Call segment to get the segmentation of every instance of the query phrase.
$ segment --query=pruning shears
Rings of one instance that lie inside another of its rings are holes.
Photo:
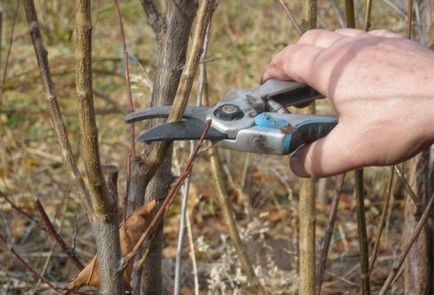
[[[281,81],[272,79],[255,88],[233,90],[227,93],[222,100],[212,107],[201,107],[187,106],[182,120],[174,123],[164,123],[143,131],[136,140],[140,142],[187,140],[196,140],[200,138],[207,119],[212,120],[211,126],[205,138],[215,142],[219,146],[240,151],[264,154],[273,154],[284,155],[292,152],[302,145],[310,143],[328,134],[337,125],[337,119],[335,115],[315,115],[293,114],[289,113],[286,108],[290,106],[303,107],[323,96],[307,85],[291,81]],[[125,118],[127,123],[156,118],[167,118],[171,110],[171,106],[156,106],[127,114]]]

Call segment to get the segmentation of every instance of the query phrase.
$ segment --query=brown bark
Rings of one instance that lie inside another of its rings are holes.
[[[315,251],[315,226],[316,222],[315,209],[315,199],[316,195],[315,184],[315,179],[300,179],[299,210],[299,289],[299,294],[304,295],[311,295],[315,294],[316,285],[315,282],[316,278]],[[303,3],[303,15],[301,27],[303,32],[317,27],[317,0],[305,0]],[[309,107],[304,110],[304,113],[313,114],[315,113],[315,103],[312,103]]]
[[[92,33],[91,0],[76,0],[75,6],[76,8],[75,47],[76,69],[76,88],[79,112],[80,135],[82,142],[82,152],[90,189],[91,199],[93,211],[91,216],[93,232],[96,238],[98,257],[99,274],[101,279],[100,292],[104,294],[122,294],[124,290],[122,278],[122,272],[117,271],[121,257],[119,238],[119,222],[117,198],[109,188],[105,180],[99,154],[98,132],[94,110],[92,80]]]
[[[428,227],[424,227],[408,253],[408,257],[404,263],[404,281],[406,294],[429,294],[430,290],[430,272],[432,271],[429,263],[430,259],[429,255],[432,251],[429,246],[430,230]],[[417,204],[414,203],[411,198],[407,197],[405,204],[405,220],[403,238],[404,236],[404,245],[408,243],[412,233],[421,215],[421,209],[425,207],[428,200],[428,175],[429,151],[425,151],[409,161],[409,173],[410,177],[409,181],[411,186],[417,197]]]

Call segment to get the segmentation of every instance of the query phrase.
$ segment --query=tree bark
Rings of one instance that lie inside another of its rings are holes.
[[[153,27],[159,43],[159,55],[156,76],[154,80],[152,99],[152,106],[172,104],[175,97],[179,82],[185,62],[189,36],[193,20],[196,10],[196,2],[193,0],[184,0],[180,1],[168,0],[164,19],[162,20],[154,5],[146,6],[153,1],[141,1],[149,18],[149,22],[154,24]],[[161,266],[161,253],[163,237],[162,234],[163,225],[151,243],[148,255],[143,268],[143,280],[141,289],[143,294],[163,294]],[[167,193],[168,187],[173,178],[171,171],[171,151],[168,151],[163,162],[148,187],[146,197],[144,201],[163,198]],[[147,180],[143,178],[139,178],[135,181],[132,177],[131,186],[145,188]],[[150,147],[145,150],[145,155],[153,148]],[[154,121],[151,125],[155,125],[158,121]],[[155,17],[161,19],[156,20]],[[141,183],[133,183],[137,181]]]
[[[92,204],[92,213],[90,217],[92,221],[92,229],[96,239],[100,280],[100,294],[124,294],[122,272],[117,271],[121,258],[119,238],[119,223],[117,197],[107,184],[104,176],[99,153],[98,132],[94,110],[92,80],[92,33],[91,0],[76,0],[76,23],[75,32],[76,88],[79,113],[80,134],[82,142],[82,152],[90,189]]]
[[[430,286],[431,282],[430,278],[432,270],[429,262],[432,250],[429,243],[431,234],[428,226],[425,226],[410,250],[404,264],[404,276],[405,294],[410,294],[421,295],[430,294]],[[425,208],[428,197],[428,177],[429,151],[425,151],[409,161],[409,167],[410,183],[414,192],[416,193],[418,204],[415,204],[410,197],[406,197],[405,208],[405,220],[403,237],[405,246],[407,244],[413,230],[419,220],[422,213],[422,208]]]
[[[404,276],[405,290],[406,294],[434,294],[434,254],[433,215],[418,237],[410,251],[404,265]],[[428,149],[409,161],[409,181],[413,190],[417,197],[417,204],[408,196],[405,203],[405,220],[403,237],[405,243],[409,239],[412,231],[428,201],[429,191],[432,187],[434,174],[430,174],[430,149]],[[419,42],[433,49],[434,41],[434,25],[433,21],[434,15],[434,0],[418,0],[413,4],[417,5],[421,13],[420,20]]]

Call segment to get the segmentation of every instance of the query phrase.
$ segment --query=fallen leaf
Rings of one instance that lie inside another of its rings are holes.
[[[120,228],[120,240],[122,256],[125,256],[131,252],[141,235],[149,225],[153,217],[153,210],[156,206],[155,199],[135,210],[126,220],[126,224],[121,223]],[[98,288],[100,283],[98,268],[98,260],[96,255],[85,267],[71,282],[68,287],[70,291],[76,290],[83,286],[92,286]],[[133,268],[133,263],[130,263],[124,272],[123,277],[125,286],[130,290],[131,288],[130,283],[131,275]]]

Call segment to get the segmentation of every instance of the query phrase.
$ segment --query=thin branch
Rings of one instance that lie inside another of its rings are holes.
[[[385,198],[385,202],[382,210],[379,228],[377,234],[371,259],[369,270],[370,274],[371,273],[374,267],[377,258],[379,247],[381,241],[382,233],[384,229],[386,223],[386,219],[387,213],[389,210],[389,206],[391,198],[394,176],[394,166],[392,166],[391,169],[388,185]]]
[[[177,178],[173,185],[172,184],[168,193],[151,222],[135,245],[133,249],[129,254],[125,256],[124,262],[119,269],[119,271],[123,270],[127,267],[129,263],[137,254],[141,246],[146,239],[150,237],[153,232],[158,226],[162,216],[166,214],[176,195],[176,194],[190,173],[193,167],[194,161],[197,157],[200,149],[211,125],[211,121],[207,120],[203,131],[200,139],[194,151],[191,155],[182,174]]]
[[[37,197],[35,197],[34,200],[36,208],[39,212],[44,225],[46,230],[54,239],[62,249],[68,256],[80,271],[81,270],[85,267],[75,254],[75,251],[66,244],[66,243],[56,230],[54,226],[47,215],[45,210],[43,206]]]
[[[129,108],[129,112],[134,112],[134,104],[131,90],[131,86],[129,68],[129,57],[126,42],[126,38],[120,9],[119,4],[119,0],[114,0],[114,4],[117,17],[119,25],[120,33],[120,37],[122,44],[123,51],[124,57],[124,70],[125,80],[127,92],[127,97]],[[130,155],[128,155],[127,166],[128,169],[127,174],[127,190],[125,194],[124,201],[124,215],[123,213],[124,222],[126,222],[127,215],[128,209],[128,191],[131,178],[131,158],[136,159],[135,140],[135,125],[133,121],[129,126],[130,130]]]
[[[357,216],[358,232],[360,252],[360,258],[361,280],[361,289],[363,295],[370,295],[369,269],[369,264],[368,241],[366,227],[365,213],[364,200],[364,189],[363,170],[361,169],[355,171],[355,192],[356,206]]]
[[[298,24],[297,23],[296,19],[294,15],[290,9],[289,8],[287,4],[284,0],[278,0],[280,4],[285,11],[288,16],[288,17],[292,24],[298,35],[299,36],[301,36],[302,35],[302,31]]]
[[[369,31],[371,24],[371,18],[372,4],[373,0],[366,0],[365,14],[364,23],[364,29],[365,31]]]
[[[395,164],[394,169],[395,171],[400,180],[404,186],[404,187],[408,193],[413,203],[418,207],[419,207],[418,197],[402,172],[402,170],[396,165]]]
[[[7,53],[5,59],[5,64],[2,77],[0,89],[0,108],[1,108],[3,101],[3,99],[4,87],[7,75],[9,62],[10,57],[14,40],[14,36],[15,26],[17,20],[20,2],[20,0],[16,0],[16,7],[14,13],[11,27],[11,31],[9,37],[9,41]],[[3,22],[3,17],[2,17],[1,21]],[[1,31],[0,33],[0,38],[1,36]],[[3,12],[2,15],[3,16]]]
[[[13,209],[26,218],[32,222],[36,225],[38,229],[40,229],[44,231],[46,230],[44,226],[41,223],[28,213],[19,207],[7,197],[7,196],[0,192],[0,196],[4,198],[11,206],[12,208]]]
[[[13,247],[8,246],[8,244],[6,240],[0,232],[0,240],[5,246],[20,262],[20,263],[24,265],[27,270],[31,272],[34,276],[40,280],[49,287],[55,291],[60,294],[63,294],[62,289],[53,285],[53,284],[46,279],[42,276],[35,270],[34,270],[32,266],[27,262],[15,251]]]
[[[334,227],[336,222],[339,204],[340,200],[343,190],[345,179],[346,174],[342,174],[344,175],[339,176],[338,183],[337,188],[338,186],[337,192],[333,200],[330,211],[329,219],[325,234],[324,239],[321,245],[320,251],[320,255],[318,268],[317,281],[317,287],[316,291],[318,295],[321,294],[321,290],[324,278],[328,254],[329,249],[334,230]]]
[[[428,219],[429,219],[432,213],[434,206],[434,193],[430,199],[425,209],[424,210],[422,215],[416,226],[412,235],[407,245],[405,245],[404,249],[399,256],[387,278],[380,291],[378,295],[385,295],[387,292],[396,275],[399,273],[399,269],[401,268],[404,261],[412,246],[418,237]]]
[[[349,28],[355,28],[355,16],[354,5],[354,1],[352,0],[345,0],[345,19],[346,27]]]
[[[412,38],[413,24],[413,0],[407,0],[407,13],[408,19],[407,34],[407,38],[410,39]]]
[[[199,285],[198,272],[196,258],[195,253],[195,249],[192,230],[190,219],[190,217],[188,213],[188,207],[187,209],[187,215],[186,222],[187,232],[190,249],[190,255],[192,263],[192,267],[194,286],[194,293],[195,295],[199,295]]]
[[[24,6],[28,23],[30,27],[30,33],[39,67],[41,77],[48,104],[48,108],[59,145],[64,162],[71,174],[73,182],[73,186],[79,196],[81,203],[89,213],[91,210],[91,206],[89,193],[84,183],[83,179],[79,170],[71,147],[63,117],[59,105],[55,92],[47,57],[47,52],[43,44],[38,22],[35,8],[33,0],[24,0]]]
[[[316,284],[316,267],[315,262],[316,258],[315,247],[315,228],[316,224],[315,213],[315,202],[316,192],[314,179],[300,179],[299,182],[300,186],[299,201],[299,273],[299,294],[315,294]],[[301,28],[303,32],[317,27],[317,18],[318,0],[304,0],[302,6],[302,24]],[[311,114],[315,114],[315,103],[312,103],[311,105],[303,110],[303,113]]]

